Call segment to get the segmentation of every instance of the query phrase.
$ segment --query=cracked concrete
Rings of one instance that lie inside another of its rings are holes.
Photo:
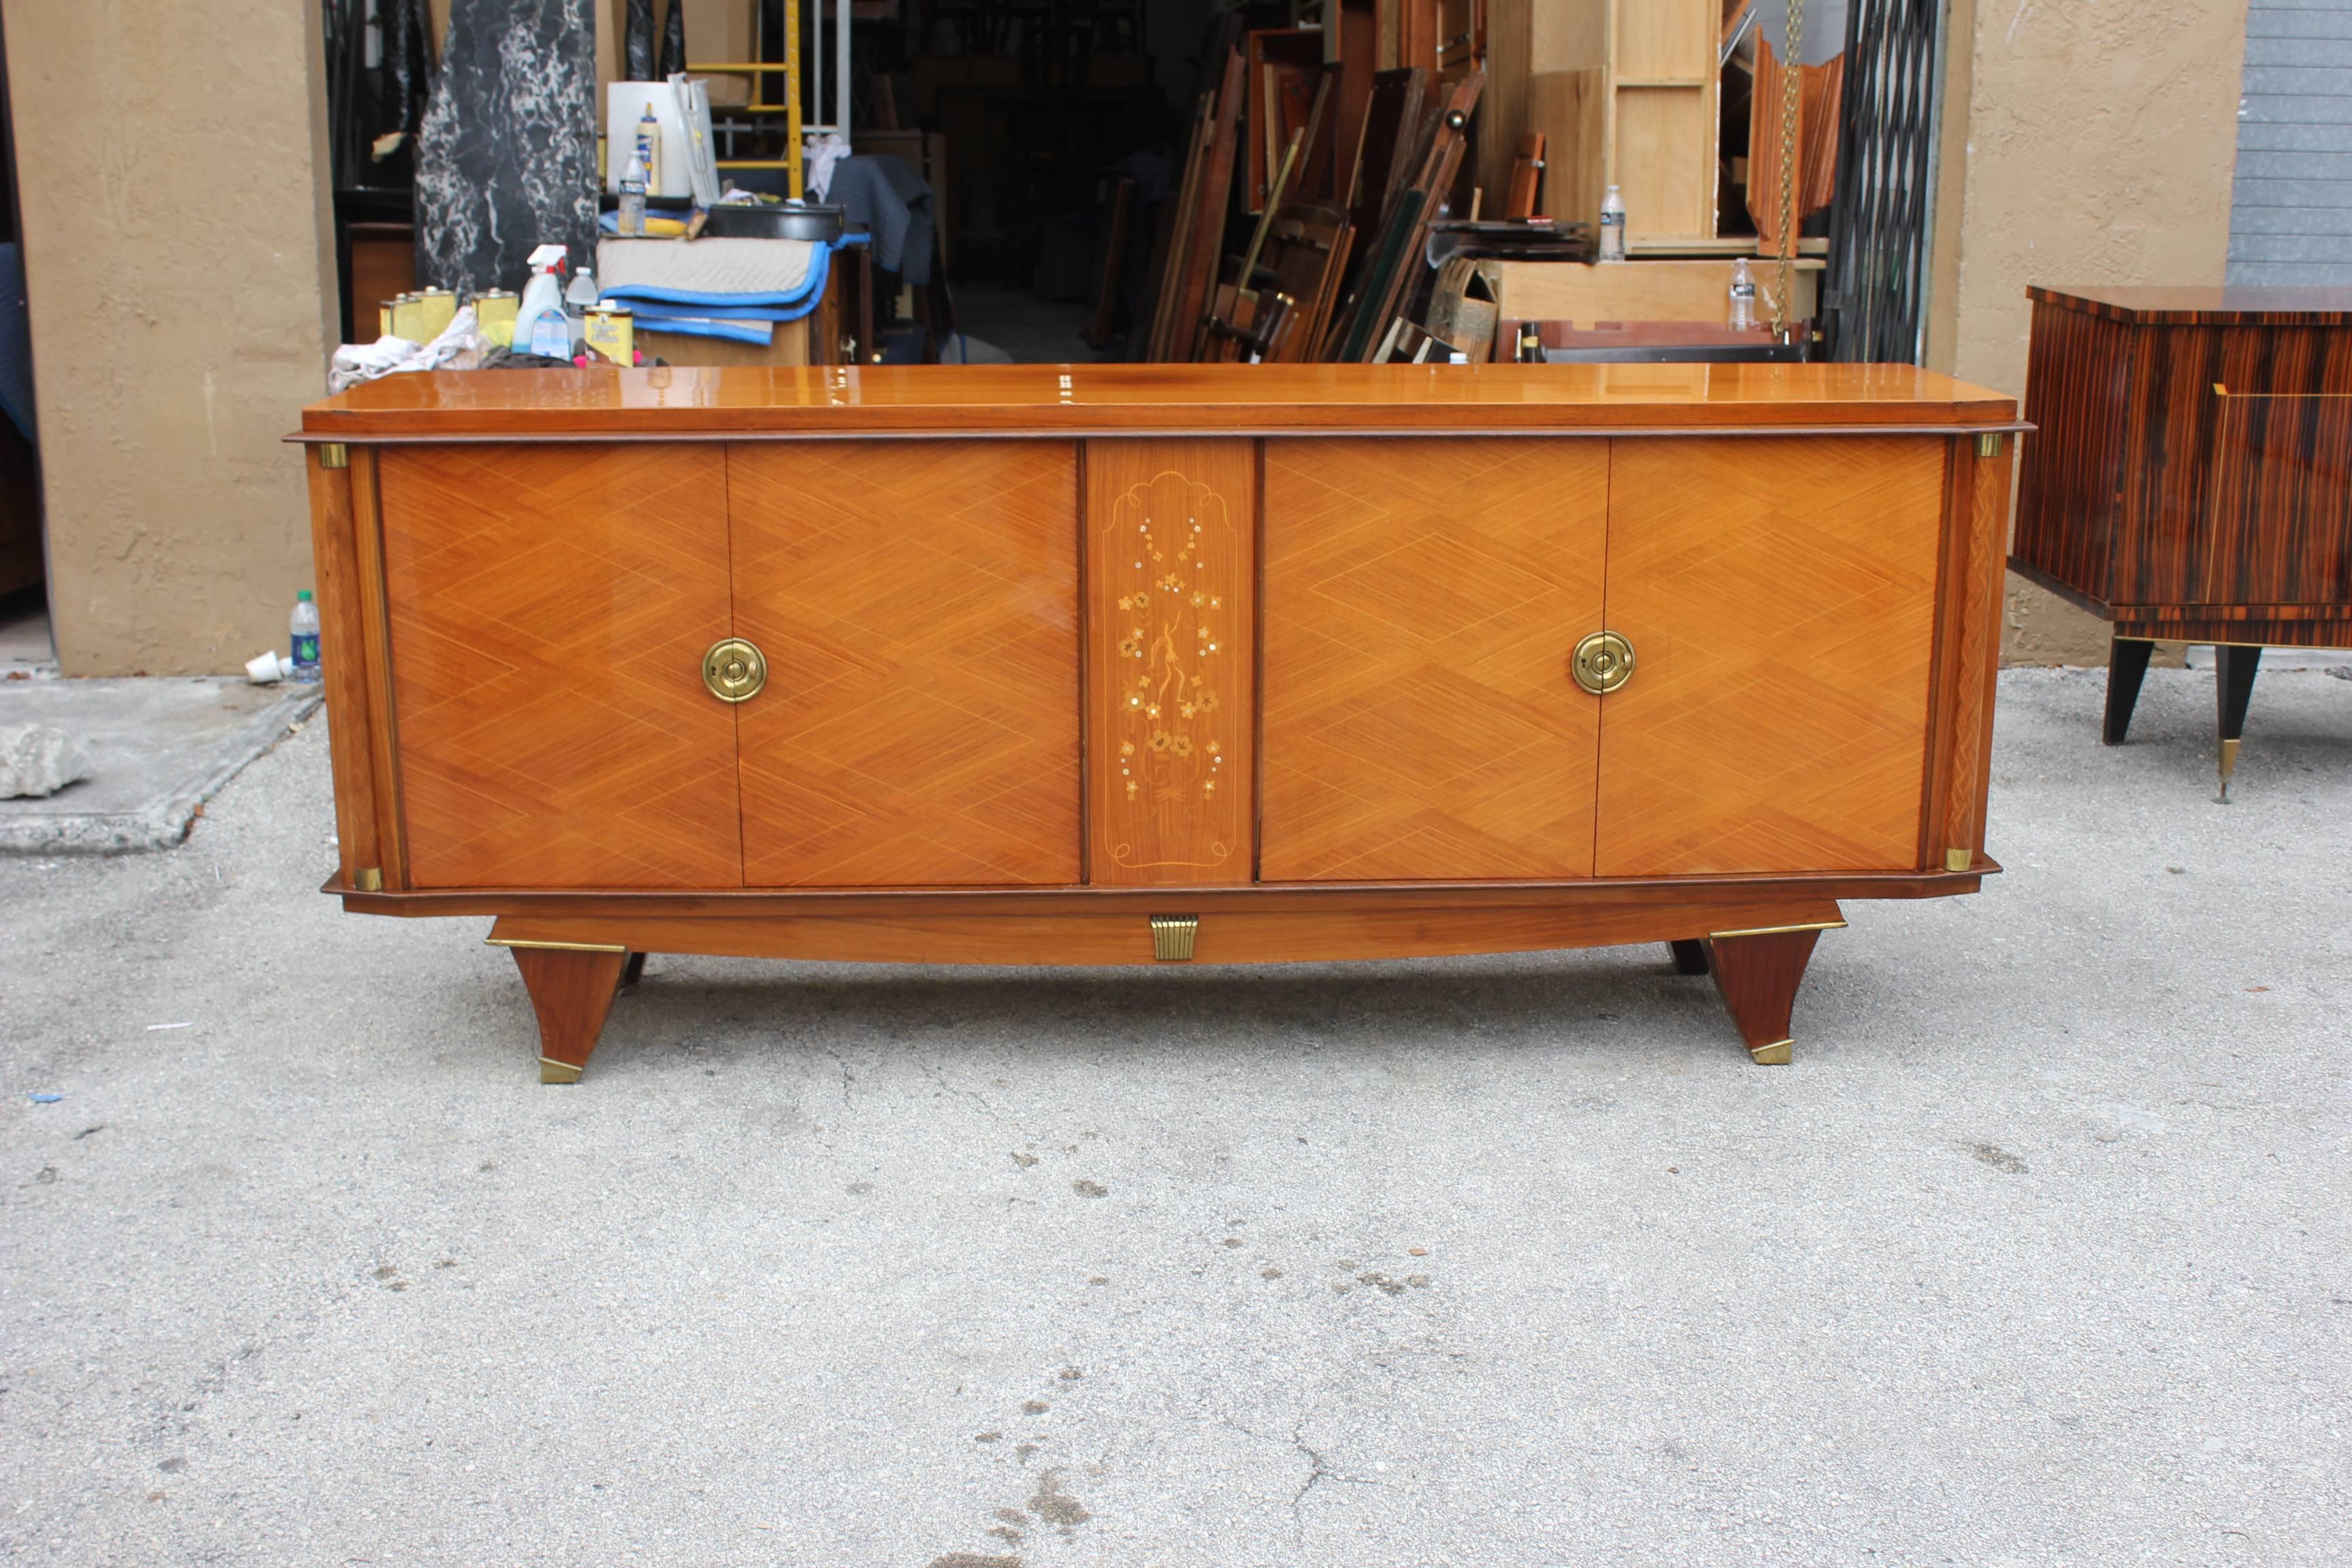
[[[313,890],[330,865],[323,732],[315,720],[228,785],[181,848],[155,856],[0,863],[0,1560],[42,1564],[792,1564],[971,1568],[1808,1563],[2321,1563],[2352,1542],[2352,1183],[2345,1170],[2352,981],[2352,683],[2315,671],[2263,676],[2231,806],[2213,805],[2210,675],[2154,671],[2130,747],[2098,748],[2095,672],[2004,673],[1990,840],[2010,870],[1974,900],[1851,906],[1800,1000],[1795,1067],[1751,1068],[1706,983],[1677,978],[1659,949],[1243,972],[932,971],[656,958],[577,1088],[538,1085],[527,1002],[482,922],[345,917]]]

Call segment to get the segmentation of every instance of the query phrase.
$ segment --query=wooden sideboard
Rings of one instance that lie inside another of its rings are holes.
[[[2025,414],[2040,431],[2023,457],[2012,565],[2021,574],[2114,623],[2104,740],[2123,742],[2155,642],[2210,643],[2216,647],[2218,762],[2225,800],[2263,646],[2352,647],[2352,289],[2202,288],[2056,289],[2029,288],[2033,305]]]
[[[1907,366],[1037,366],[439,374],[380,381],[306,410],[341,865],[326,889],[362,913],[491,916],[537,1006],[544,1078],[577,1079],[616,988],[647,951],[828,960],[1091,964],[1370,959],[1668,941],[1684,973],[1712,973],[1756,1061],[1788,1061],[1791,1004],[1819,932],[1843,925],[1839,900],[1968,893],[1996,866],[1981,851],[2013,403]]]

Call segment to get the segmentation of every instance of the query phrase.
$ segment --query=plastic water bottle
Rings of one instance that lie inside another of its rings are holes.
[[[1746,258],[1735,259],[1729,288],[1728,326],[1735,331],[1750,331],[1756,327],[1755,307],[1757,293],[1757,286]]]
[[[1601,209],[1601,221],[1598,237],[1598,260],[1604,262],[1614,262],[1626,260],[1626,211],[1619,186],[1611,184],[1606,188]]]
[[[641,151],[633,151],[620,181],[617,226],[619,234],[625,237],[638,237],[644,234],[649,180],[647,164]]]
[[[297,603],[289,618],[291,677],[298,680],[318,680],[320,677],[320,621],[313,594],[310,589],[298,592]]]

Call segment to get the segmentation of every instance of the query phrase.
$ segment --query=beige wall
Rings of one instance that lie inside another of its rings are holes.
[[[1929,363],[1969,381],[2023,396],[2029,320],[2028,284],[2220,284],[2224,275],[2247,0],[1952,0],[1947,104],[1930,296]],[[2011,577],[2005,655],[2024,662],[2105,663],[2107,635],[2095,618]]]
[[[61,666],[68,675],[234,671],[256,651],[283,644],[296,590],[311,585],[305,479],[298,452],[280,444],[304,403],[322,395],[334,300],[317,0],[239,0],[171,19],[148,0],[4,0],[33,335],[55,627]]]

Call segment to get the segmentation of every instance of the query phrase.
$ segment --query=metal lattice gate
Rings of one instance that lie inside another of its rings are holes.
[[[1917,362],[1920,356],[1937,101],[1938,34],[1942,0],[1860,0],[1848,10],[1843,118],[1822,310],[1826,357],[1841,362]]]

